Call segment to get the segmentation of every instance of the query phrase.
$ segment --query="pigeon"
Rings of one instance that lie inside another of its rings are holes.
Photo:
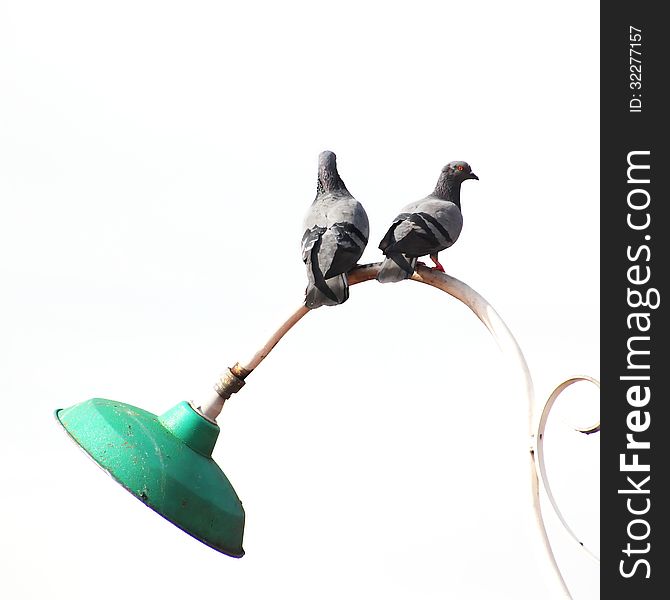
[[[319,155],[317,192],[316,197],[306,215],[304,222],[304,233],[302,239],[302,258],[306,266],[308,281],[305,298],[305,306],[311,309],[342,304],[349,296],[347,273],[357,264],[367,244],[369,233],[369,221],[363,206],[349,193],[337,170],[335,153],[325,150]]]
[[[383,263],[377,278],[382,283],[397,282],[411,277],[414,272],[418,257],[429,255],[437,270],[445,272],[438,259],[438,253],[454,244],[460,235],[463,223],[460,204],[460,190],[462,182],[469,179],[479,179],[465,161],[452,161],[443,168],[433,193],[423,199],[405,206],[395,219],[379,245],[386,258]]]

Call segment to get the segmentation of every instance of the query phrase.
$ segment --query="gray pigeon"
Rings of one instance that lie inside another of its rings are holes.
[[[306,291],[305,304],[310,310],[325,305],[337,305],[347,301],[349,294],[346,273],[354,267],[362,255],[367,244],[369,233],[369,224],[367,215],[363,207],[348,191],[337,170],[335,153],[325,150],[319,155],[317,194],[305,218],[304,225],[305,231],[302,238],[302,257],[307,267],[308,285]]]
[[[438,260],[438,253],[454,244],[460,235],[463,223],[460,205],[460,184],[467,179],[478,179],[466,162],[454,160],[443,168],[433,193],[423,199],[405,206],[396,218],[379,245],[386,257],[377,278],[381,283],[397,282],[411,277],[414,272],[418,257],[429,255],[437,270],[445,272]]]

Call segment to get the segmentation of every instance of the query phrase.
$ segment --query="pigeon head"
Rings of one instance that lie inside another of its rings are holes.
[[[344,183],[340,177],[337,169],[336,156],[332,151],[324,151],[319,155],[318,170],[317,194],[326,193],[341,190],[347,191]]]
[[[453,161],[444,166],[437,183],[434,193],[437,197],[453,201],[460,206],[460,187],[462,182],[469,179],[479,179],[472,170],[469,164],[464,161]]]
[[[478,176],[473,173],[469,164],[464,161],[452,161],[442,168],[442,173],[448,178],[461,182],[468,179],[472,179],[479,180]]]

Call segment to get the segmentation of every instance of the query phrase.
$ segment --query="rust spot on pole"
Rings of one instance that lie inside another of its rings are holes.
[[[214,389],[218,395],[224,400],[228,399],[233,394],[239,391],[245,384],[244,379],[249,373],[246,369],[240,368],[238,363],[231,368],[227,369],[220,377],[214,386]]]

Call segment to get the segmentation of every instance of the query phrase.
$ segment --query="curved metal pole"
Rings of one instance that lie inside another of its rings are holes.
[[[528,406],[528,421],[531,440],[530,451],[530,462],[532,497],[532,505],[539,538],[538,542],[544,550],[556,583],[560,590],[562,598],[572,598],[557,565],[542,517],[539,492],[538,470],[535,462],[536,458],[534,427],[534,388],[528,367],[520,347],[504,322],[489,303],[485,299],[466,284],[453,277],[420,265],[412,276],[412,280],[438,288],[465,303],[487,328],[504,354],[516,367],[521,379]],[[287,332],[303,317],[310,311],[303,305],[290,316],[253,357],[245,362],[239,362],[225,372],[215,386],[216,396],[201,404],[198,409],[205,417],[215,422],[221,411],[225,400],[238,391],[245,383],[245,379],[266,357]],[[348,273],[348,282],[352,285],[375,279],[381,267],[381,262],[367,265],[358,266]]]
[[[488,302],[480,295],[466,284],[455,278],[432,269],[419,267],[411,279],[439,288],[467,305],[487,328],[510,363],[516,366],[521,379],[527,402],[529,434],[531,439],[530,452],[530,470],[532,497],[532,504],[537,530],[540,535],[540,543],[551,567],[551,571],[563,597],[572,598],[559,569],[548,537],[541,510],[538,473],[535,462],[534,412],[535,406],[533,382],[524,356],[512,333],[502,319]]]

